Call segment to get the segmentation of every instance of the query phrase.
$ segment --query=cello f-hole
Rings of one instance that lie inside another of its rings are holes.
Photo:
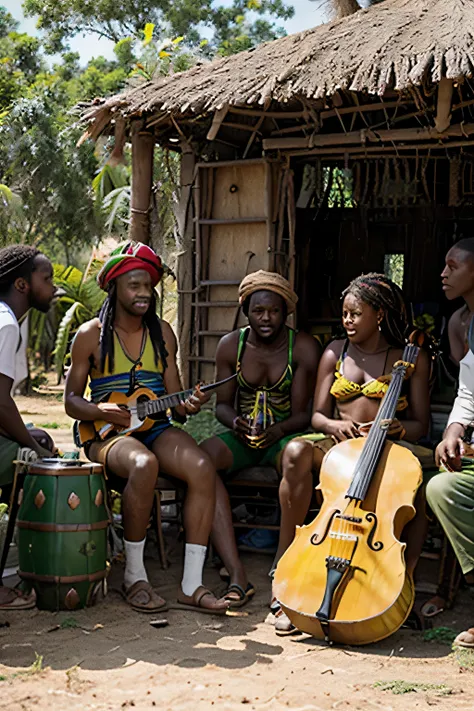
[[[317,532],[313,534],[310,538],[310,543],[315,546],[323,543],[327,536],[333,523],[334,517],[340,514],[339,510],[333,511],[333,513],[326,527],[324,534],[320,540],[318,540],[319,533]]]
[[[373,525],[371,530],[368,536],[367,544],[372,551],[377,552],[382,551],[384,544],[380,541],[373,542],[373,539],[375,536],[378,520],[376,513],[368,513],[365,518],[367,522],[371,523],[373,520]]]

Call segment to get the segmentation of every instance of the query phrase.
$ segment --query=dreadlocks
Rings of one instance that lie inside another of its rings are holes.
[[[34,270],[34,260],[40,251],[34,247],[25,245],[13,245],[0,249],[0,295],[4,295],[8,293],[15,280],[22,277],[26,279],[30,278]]]
[[[409,322],[405,303],[402,291],[397,285],[383,274],[369,273],[355,278],[342,293],[342,298],[349,294],[369,305],[377,311],[382,308],[384,316],[380,326],[383,335],[391,346],[403,347],[409,330]]]
[[[100,311],[99,318],[101,324],[100,343],[100,359],[101,369],[103,372],[108,358],[108,363],[109,371],[112,372],[114,367],[114,330],[113,325],[115,320],[117,295],[116,294],[116,281],[112,280],[108,289],[108,294]],[[156,313],[156,295],[153,290],[150,305],[144,317],[144,323],[148,330],[152,344],[155,358],[155,365],[161,360],[164,370],[166,367],[168,354],[166,349],[159,319]]]

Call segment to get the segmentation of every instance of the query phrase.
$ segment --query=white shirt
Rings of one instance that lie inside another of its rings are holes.
[[[472,351],[468,350],[467,354],[460,362],[459,384],[457,395],[448,422],[448,426],[453,423],[459,423],[465,426],[469,426],[474,420],[474,355]]]
[[[17,353],[20,341],[20,328],[17,320],[13,312],[8,305],[0,301],[0,373],[15,381]]]

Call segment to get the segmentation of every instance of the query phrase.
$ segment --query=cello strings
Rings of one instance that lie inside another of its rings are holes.
[[[384,431],[380,426],[383,420],[392,418],[396,407],[401,390],[405,373],[395,372],[386,395],[382,402],[369,435],[367,444],[362,453],[353,482],[354,486],[353,494],[359,496],[366,492],[370,484],[371,470],[375,463],[374,461],[380,454],[382,446],[386,436]],[[403,352],[402,359],[406,362],[415,362],[418,351],[417,347],[413,345],[408,345]],[[375,431],[371,438],[372,430]]]

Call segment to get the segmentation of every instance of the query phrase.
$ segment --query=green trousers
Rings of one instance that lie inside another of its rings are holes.
[[[439,521],[451,544],[464,574],[474,572],[474,460],[464,458],[461,472],[451,472],[443,471],[431,478],[426,487],[426,494],[427,500],[433,512]]]

